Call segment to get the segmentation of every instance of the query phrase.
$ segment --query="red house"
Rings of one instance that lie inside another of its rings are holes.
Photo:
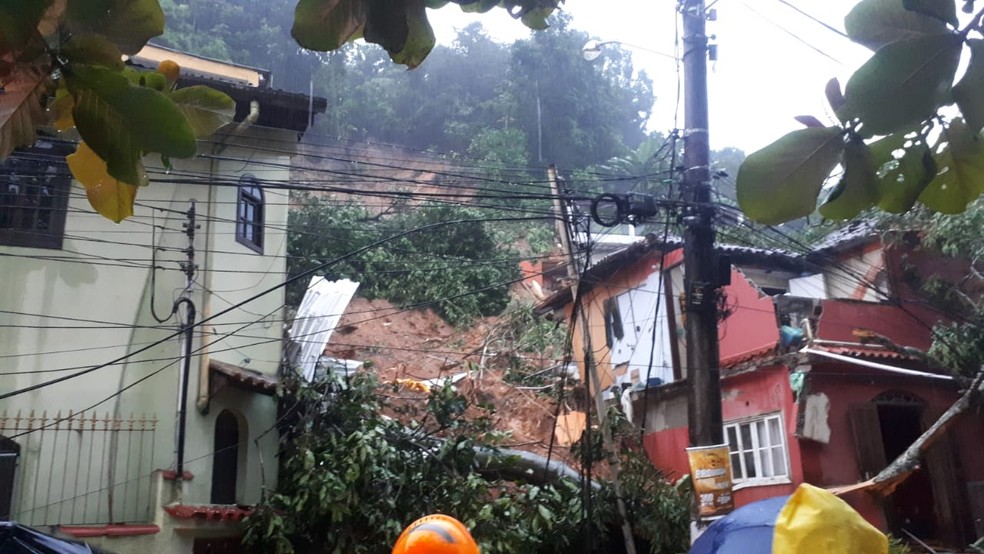
[[[966,274],[965,263],[919,249],[911,235],[898,242],[886,242],[863,223],[833,234],[807,254],[739,247],[719,246],[718,253],[731,259],[731,283],[726,286],[719,332],[724,435],[730,447],[737,505],[791,492],[802,482],[833,489],[869,480],[900,454],[960,396],[962,381],[931,365],[918,352],[930,348],[932,326],[946,317],[928,304],[918,285],[926,276],[954,277]],[[684,282],[682,255],[678,242],[663,244],[651,236],[601,260],[585,272],[581,284],[591,345],[606,398],[619,399],[634,422],[644,428],[644,445],[653,463],[672,477],[688,473],[687,374],[684,315],[679,308]],[[877,527],[904,537],[904,530],[916,536],[962,546],[984,533],[984,418],[979,411],[966,412],[929,451],[920,467],[886,497],[861,489],[843,497]],[[570,318],[571,291],[563,288],[538,306],[539,313]],[[575,356],[584,351],[584,337],[575,333]]]

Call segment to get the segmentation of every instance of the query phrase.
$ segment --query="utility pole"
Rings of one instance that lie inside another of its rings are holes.
[[[176,474],[179,481],[183,479],[185,463],[186,422],[187,415],[188,387],[189,383],[196,314],[196,307],[190,296],[190,291],[193,285],[196,269],[194,244],[196,231],[199,227],[196,221],[196,200],[191,200],[189,209],[186,214],[187,222],[183,224],[189,245],[185,251],[188,261],[180,263],[187,279],[185,290],[172,306],[172,314],[176,313],[181,304],[185,304],[186,310],[186,319],[184,323],[182,343],[182,361],[179,379],[178,418],[176,443]]]
[[[688,413],[690,446],[706,446],[724,443],[721,404],[717,309],[717,299],[721,278],[714,250],[713,209],[711,205],[711,183],[709,167],[707,72],[707,38],[705,30],[706,17],[704,0],[680,0],[683,23],[683,54],[685,99],[684,164],[682,184],[685,204],[684,258],[686,299],[685,306],[686,317],[687,375],[689,382]]]
[[[621,528],[627,554],[636,554],[634,536],[621,489],[620,474],[621,470],[618,447],[613,438],[610,427],[607,423],[607,411],[595,360],[587,313],[583,306],[573,306],[579,313],[571,316],[579,316],[582,333],[586,384],[590,385],[588,391],[593,390],[593,397],[602,435],[602,442],[605,450],[612,453],[609,463],[616,500],[616,505],[621,521]],[[554,207],[560,217],[557,227],[559,237],[569,259],[568,274],[571,280],[572,298],[577,298],[582,268],[573,248],[574,236],[571,219],[564,196],[567,191],[560,191],[556,169],[552,163],[546,171],[554,200]],[[585,419],[586,426],[591,427],[590,416]],[[591,486],[589,477],[589,491]]]

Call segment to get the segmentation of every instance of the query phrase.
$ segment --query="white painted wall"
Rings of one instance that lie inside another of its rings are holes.
[[[235,241],[237,187],[155,182],[139,191],[134,217],[117,225],[92,212],[81,187],[73,183],[62,250],[1,247],[0,272],[0,346],[0,390],[9,391],[35,385],[73,372],[108,362],[175,333],[179,327],[175,318],[160,326],[150,314],[150,296],[155,294],[157,313],[167,315],[186,282],[176,263],[186,255],[176,251],[158,252],[157,286],[151,291],[151,258],[153,247],[186,248],[183,213],[196,198],[200,225],[195,240],[197,276],[190,293],[203,319],[284,281],[288,192],[265,189],[266,249],[261,255]],[[176,337],[115,365],[0,402],[0,416],[55,414],[91,409],[123,417],[146,415],[158,420],[150,469],[174,467],[180,343]],[[239,413],[247,422],[249,441],[240,447],[249,448],[239,502],[257,502],[263,482],[255,438],[274,424],[277,409],[272,398],[229,388],[213,394],[207,415],[195,409],[202,355],[196,354],[191,364],[185,468],[195,475],[186,490],[184,503],[199,504],[209,502],[214,420],[224,407]],[[194,350],[201,348],[203,335],[208,336],[208,356],[237,365],[249,357],[247,368],[274,375],[280,359],[284,295],[281,288],[197,329]],[[220,153],[227,159],[213,163],[206,159],[178,160],[169,176],[156,174],[155,179],[212,173],[234,179],[248,172],[261,179],[287,181],[290,156],[253,149],[245,142]],[[19,471],[27,484],[40,472],[41,432],[15,439],[23,446]],[[267,488],[276,486],[276,433],[270,432],[260,442]],[[22,486],[15,492],[15,515],[36,504],[34,487]],[[103,468],[95,473],[120,485],[122,469]],[[56,466],[44,472],[44,479],[63,478]],[[126,444],[114,444],[116,460],[127,453]],[[274,137],[285,142],[295,138],[291,132]],[[72,460],[69,473],[86,460]],[[87,492],[79,487],[74,496]]]

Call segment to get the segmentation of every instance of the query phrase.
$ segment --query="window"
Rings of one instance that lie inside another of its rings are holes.
[[[36,146],[17,151],[0,164],[0,245],[55,249],[60,249],[62,244],[70,183],[70,176],[63,158],[67,152],[65,148],[41,141]]]
[[[245,175],[240,180],[237,207],[238,212],[236,237],[237,241],[243,244],[259,253],[263,254],[264,224],[264,207],[263,192],[256,178],[250,175]]]
[[[617,298],[608,298],[603,302],[604,317],[606,332],[606,344],[610,349],[620,340],[624,339],[624,331],[622,318]]]
[[[754,419],[725,425],[725,433],[730,449],[733,479],[735,483],[757,480],[766,480],[788,476],[788,469],[782,419],[780,413]]]

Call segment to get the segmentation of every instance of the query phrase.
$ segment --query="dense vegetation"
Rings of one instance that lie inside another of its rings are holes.
[[[454,515],[470,528],[484,553],[569,553],[606,551],[605,544],[619,542],[612,490],[606,485],[590,493],[591,519],[586,519],[583,483],[563,479],[544,484],[504,481],[484,470],[478,456],[479,449],[497,449],[508,437],[491,429],[492,406],[472,406],[449,386],[433,390],[426,402],[400,408],[389,405],[371,378],[360,375],[344,386],[329,380],[308,386],[288,381],[283,405],[292,407],[284,417],[284,442],[278,491],[267,498],[247,521],[245,542],[254,552],[285,553],[387,553],[403,527],[420,516],[438,512]],[[640,544],[655,552],[677,553],[686,550],[689,513],[689,488],[670,485],[639,452],[638,430],[622,430],[623,490]]]
[[[518,276],[519,255],[493,241],[487,214],[476,209],[446,204],[425,204],[386,218],[373,217],[360,203],[340,204],[328,197],[301,195],[295,197],[296,207],[289,214],[288,259],[288,275],[293,276],[320,265],[328,264],[323,274],[330,279],[350,278],[361,283],[360,295],[369,298],[383,298],[398,304],[432,308],[450,323],[461,324],[477,317],[499,314],[509,302],[509,286]],[[288,290],[288,303],[297,306],[303,296],[306,279],[302,279]],[[390,237],[396,237],[377,246],[370,245]]]

